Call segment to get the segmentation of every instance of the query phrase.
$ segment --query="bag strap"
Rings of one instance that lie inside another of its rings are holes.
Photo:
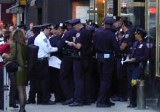
[[[15,43],[16,45],[16,53],[15,51],[16,55],[15,53],[15,59],[17,62],[17,42]]]

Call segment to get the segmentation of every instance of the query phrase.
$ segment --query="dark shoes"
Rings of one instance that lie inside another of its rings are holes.
[[[74,100],[75,99],[71,98],[62,103],[64,105],[68,105],[74,102]]]
[[[119,101],[122,102],[126,102],[127,100],[127,98],[119,98]]]
[[[15,104],[12,105],[11,103],[10,107],[17,108],[19,108],[19,106]]]
[[[110,98],[114,101],[118,101],[123,102],[127,101],[127,98],[123,97],[113,96]]]
[[[97,102],[96,107],[103,108],[111,107],[111,104],[103,103],[98,103]]]
[[[23,110],[19,110],[19,112],[26,112],[26,110],[24,108]]]
[[[126,107],[129,108],[135,108],[136,106],[136,104],[130,104]]]
[[[55,105],[57,103],[54,101],[48,100],[50,101],[40,103],[40,104],[45,105]]]
[[[35,104],[36,102],[37,101],[31,100],[27,100],[26,104]]]
[[[83,104],[75,101],[73,103],[69,104],[70,107],[81,106],[83,106]]]
[[[112,101],[108,101],[104,103],[97,103],[96,107],[108,107],[115,106],[115,103],[111,102]]]
[[[106,103],[112,106],[115,106],[115,103],[111,102],[108,102]]]

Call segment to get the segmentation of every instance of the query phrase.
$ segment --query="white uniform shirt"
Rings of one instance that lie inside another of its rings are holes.
[[[41,33],[35,38],[34,45],[38,46],[39,47],[38,54],[38,58],[41,58],[50,57],[50,53],[53,52],[55,52],[59,49],[56,47],[51,47],[51,46],[49,41],[43,32],[39,32]]]

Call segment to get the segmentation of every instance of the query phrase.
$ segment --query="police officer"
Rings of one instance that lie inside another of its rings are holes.
[[[67,105],[73,103],[74,99],[73,96],[74,98],[74,91],[73,74],[73,60],[72,56],[74,52],[74,48],[73,47],[68,45],[66,42],[69,41],[67,42],[71,42],[73,41],[73,37],[75,37],[77,31],[73,29],[73,27],[71,23],[71,20],[67,20],[65,23],[67,27],[67,31],[65,32],[63,37],[61,41],[62,52],[63,56],[61,65],[60,74],[60,80],[63,92],[66,98],[65,102],[63,102],[63,105]]]
[[[40,33],[41,27],[40,25],[35,25],[37,26],[33,26],[32,30],[33,34],[33,36],[29,38],[28,39],[28,50],[29,48],[28,53],[29,51],[28,56],[28,66],[29,70],[28,71],[29,75],[30,85],[29,95],[27,103],[30,104],[30,103],[34,104],[36,103],[35,99],[37,91],[37,76],[38,78],[36,70],[37,60],[38,46],[33,45],[34,43],[34,41],[38,34]]]
[[[52,66],[49,67],[50,73],[50,89],[52,93],[53,91],[55,98],[55,103],[62,102],[64,101],[64,95],[61,87],[60,80],[60,70],[59,68],[51,67]],[[49,39],[50,43],[52,47],[58,47],[59,50],[57,52],[51,53],[51,56],[55,56],[60,59],[62,60],[62,47],[60,45],[62,39],[64,34],[64,32],[66,28],[66,27],[63,23],[59,23],[54,27],[55,33],[56,35],[51,36]]]
[[[117,98],[112,98],[112,100],[117,101],[127,101],[127,64],[125,63],[120,63],[126,59],[127,55],[129,52],[129,50],[133,43],[134,39],[134,34],[130,28],[130,24],[131,24],[129,21],[125,20],[123,20],[123,24],[120,30],[116,33],[116,37],[120,47],[120,51],[117,55],[116,59],[117,63],[117,79],[118,79],[117,81],[118,85],[117,83],[118,88],[116,89],[118,89],[117,94]]]
[[[56,104],[52,101],[48,99],[50,99],[48,84],[49,80],[49,75],[48,58],[50,57],[50,53],[53,52],[59,51],[57,47],[51,47],[50,43],[48,39],[48,38],[51,28],[50,29],[51,24],[43,24],[41,27],[41,31],[39,35],[35,38],[34,45],[38,46],[39,47],[38,54],[37,68],[38,70],[38,81],[39,85],[38,90],[39,95],[37,97],[37,103],[40,104]]]
[[[136,96],[137,94],[136,89],[137,91],[136,87],[137,89],[138,80],[142,78],[144,74],[142,73],[144,73],[144,69],[143,65],[144,65],[143,63],[147,60],[148,56],[148,50],[146,46],[146,44],[144,40],[145,35],[147,34],[146,31],[141,28],[137,28],[135,32],[135,39],[136,41],[134,43],[132,47],[132,49],[131,53],[129,57],[128,70],[128,74],[131,94],[130,95],[130,103],[127,107],[133,108],[137,106]]]
[[[97,107],[110,107],[115,104],[113,103],[109,100],[110,92],[109,92],[111,81],[111,76],[113,69],[114,53],[119,51],[119,47],[117,42],[116,39],[114,32],[112,30],[112,26],[114,22],[114,19],[111,17],[105,17],[105,29],[98,32],[96,34],[94,38],[94,43],[97,57],[98,73],[98,74],[100,78],[100,86],[99,93],[97,101]]]
[[[85,92],[85,87],[88,87],[85,85],[90,85],[91,81],[90,76],[91,76],[90,65],[90,60],[88,60],[92,57],[91,55],[91,51],[90,53],[92,42],[92,35],[91,31],[87,30],[84,26],[80,21],[80,19],[76,19],[72,20],[72,22],[73,25],[75,30],[78,31],[76,35],[75,40],[72,41],[74,42],[68,42],[69,47],[70,46],[73,46],[75,50],[74,49],[74,54],[75,58],[73,62],[74,76],[75,90],[74,95],[75,101],[68,106],[81,106],[85,103],[87,102],[87,103],[91,101],[90,97],[92,93],[91,94],[90,88],[88,88],[88,92],[89,93]]]

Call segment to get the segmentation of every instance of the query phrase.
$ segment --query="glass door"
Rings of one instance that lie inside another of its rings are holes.
[[[156,60],[160,60],[159,57],[159,47],[158,42],[159,44],[159,39],[157,33],[157,20],[158,16],[157,14],[158,8],[156,4],[157,4],[158,0],[146,0],[145,5],[146,6],[145,9],[145,28],[148,33],[148,36],[146,38],[147,42],[147,46],[149,49],[149,59],[147,63],[147,70],[146,70],[148,74],[148,76],[152,79],[154,79],[157,74],[158,77],[159,71],[159,65]]]
[[[156,25],[156,76],[159,77],[160,77],[160,30],[159,32],[160,26],[160,1],[158,0],[156,0],[156,16],[157,14],[156,19],[157,19],[156,23],[155,27]]]
[[[119,7],[118,8],[118,15],[126,18],[133,23],[134,26],[138,26],[144,28],[145,24],[144,26],[145,23],[144,20],[145,16],[144,18],[145,14],[144,13],[145,8],[145,4],[144,0],[118,0],[118,6],[121,6]],[[142,2],[139,2],[140,1]]]
[[[105,6],[106,4],[105,9],[106,7],[105,12],[107,16],[113,16],[113,10],[114,12],[113,7],[114,9],[113,4],[113,0],[106,0]]]

